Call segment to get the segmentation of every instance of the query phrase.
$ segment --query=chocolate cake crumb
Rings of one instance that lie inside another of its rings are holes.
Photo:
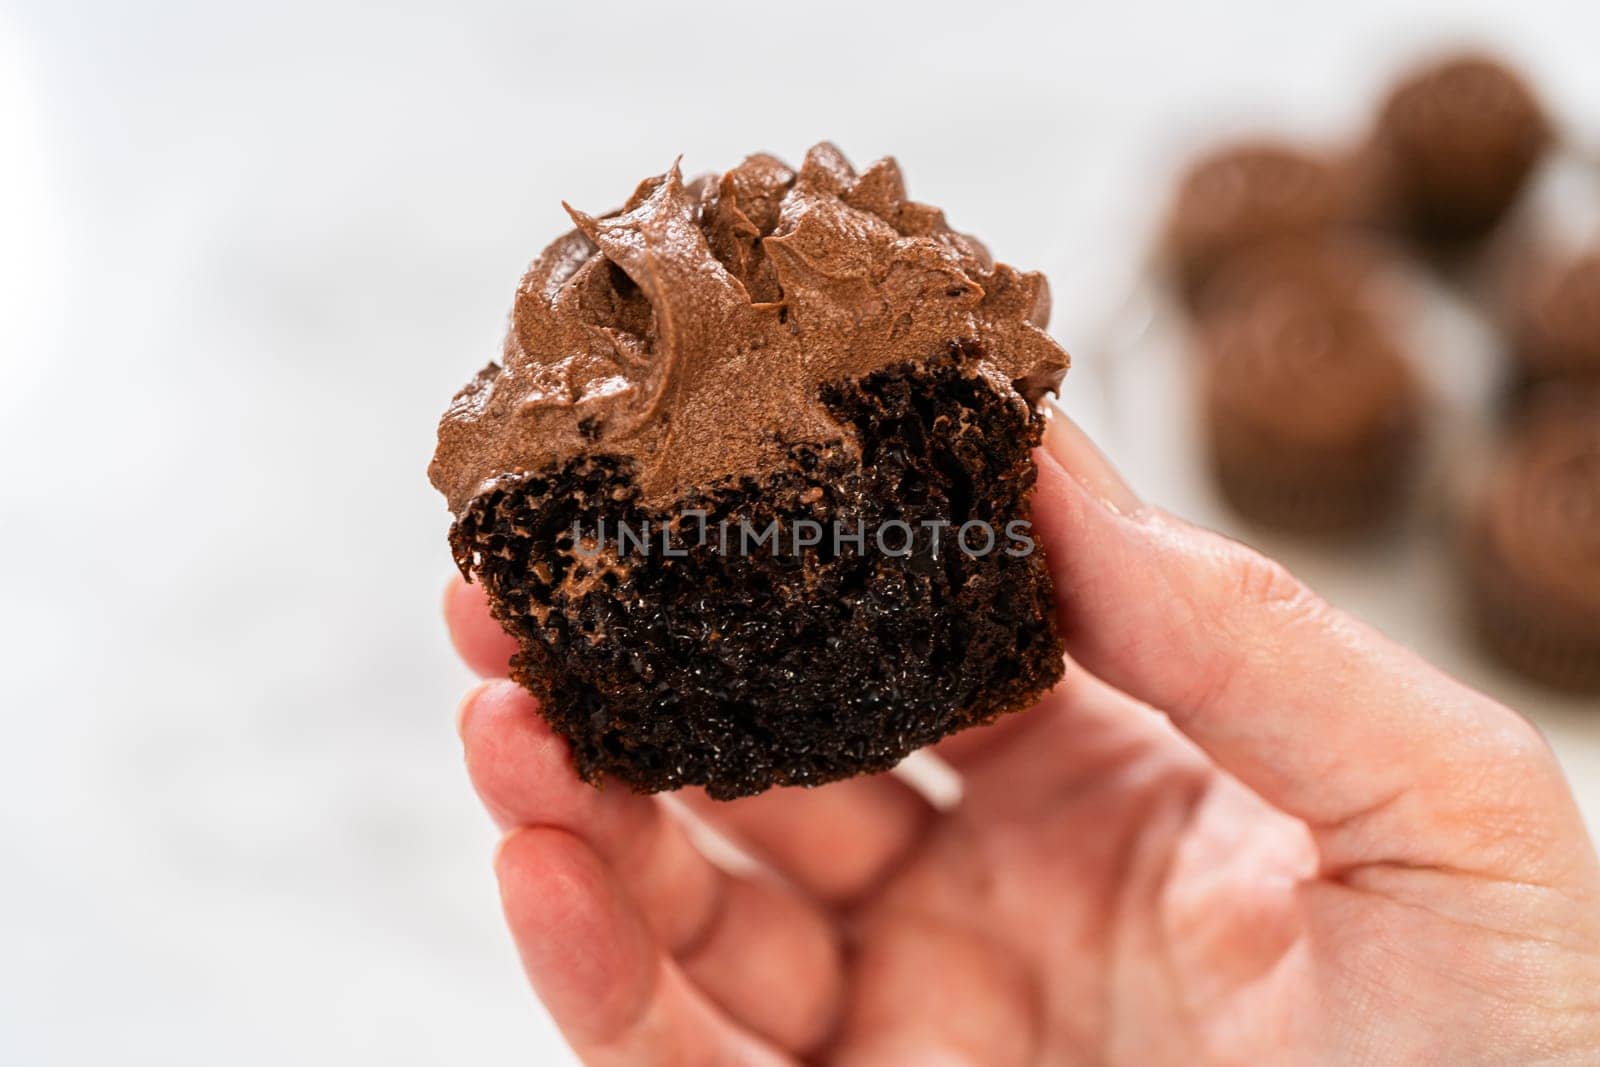
[[[541,699],[541,712],[571,745],[579,774],[593,783],[609,775],[642,792],[701,785],[716,799],[751,794],[776,785],[810,785],[891,767],[918,746],[1026,706],[1063,674],[1063,650],[1043,556],[1017,542],[983,554],[965,552],[952,542],[962,524],[978,519],[999,532],[1027,519],[1036,474],[1029,453],[1040,437],[1043,421],[1021,397],[978,371],[982,353],[968,342],[924,362],[900,364],[822,387],[821,403],[850,434],[834,441],[794,443],[770,472],[726,478],[659,508],[642,505],[630,459],[597,453],[571,458],[557,469],[508,477],[474,498],[452,527],[450,540],[459,569],[486,585],[493,613],[518,642],[512,675]],[[870,531],[862,546],[829,537],[796,553],[763,545],[745,554],[718,543],[718,529],[789,527],[798,519],[821,520],[832,528]],[[645,529],[703,511],[704,540],[678,523],[674,553],[625,551],[601,527]],[[886,553],[869,533],[899,522],[917,532],[910,554]],[[936,527],[946,534],[936,553],[930,539]]]

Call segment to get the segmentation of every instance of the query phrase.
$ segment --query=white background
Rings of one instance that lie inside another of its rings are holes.
[[[1275,122],[1331,138],[1355,131],[1393,66],[1436,42],[1478,37],[1531,64],[1555,108],[1600,135],[1600,7],[1582,2],[1050,4],[1031,12],[997,3],[612,5],[283,3],[24,3],[0,11],[0,837],[0,1062],[8,1064],[514,1064],[566,1062],[501,933],[487,864],[494,837],[468,795],[451,710],[468,677],[448,654],[435,605],[448,568],[445,509],[423,477],[437,415],[458,384],[496,353],[513,287],[526,261],[566,224],[559,200],[600,212],[682,152],[687,171],[725,167],[758,148],[796,159],[813,140],[833,138],[859,163],[897,154],[916,197],[939,205],[1011,263],[1048,270],[1056,297],[1055,332],[1079,359],[1065,405],[1102,434],[1146,496],[1206,514],[1160,405],[1164,378],[1128,395],[1129,368],[1162,366],[1160,330],[1116,337],[1166,172],[1195,138],[1224,124]],[[1600,811],[1600,740],[1578,704],[1550,701],[1473,662],[1441,615],[1434,563],[1401,564],[1401,596],[1360,577],[1399,558],[1390,551],[1304,566],[1324,590],[1526,709],[1551,731],[1593,814]]]

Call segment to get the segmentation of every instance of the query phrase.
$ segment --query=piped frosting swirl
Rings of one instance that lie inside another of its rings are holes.
[[[1591,633],[1600,634],[1600,393],[1575,392],[1570,395],[1553,395],[1526,413],[1491,476],[1483,520],[1485,534],[1500,565],[1513,569],[1520,584],[1535,591],[1543,610],[1584,620]]]
[[[508,473],[534,472],[586,452],[631,459],[644,502],[657,503],[731,475],[756,473],[794,443],[848,438],[818,398],[822,384],[943,353],[956,341],[975,342],[984,356],[978,371],[1030,403],[1057,386],[1069,358],[1044,332],[1050,308],[1044,277],[994,262],[982,244],[949,228],[939,210],[908,199],[897,163],[886,157],[857,174],[834,145],[813,146],[797,173],[771,155],[753,155],[731,171],[685,183],[677,167],[642,182],[620,211],[597,218],[567,207],[576,228],[551,244],[530,267],[517,293],[501,364],[490,364],[457,394],[443,417],[430,477],[456,511]]]

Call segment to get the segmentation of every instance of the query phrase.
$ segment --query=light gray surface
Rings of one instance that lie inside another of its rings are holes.
[[[1354,120],[1390,62],[1442,34],[1499,28],[1511,53],[1536,61],[1552,98],[1600,123],[1594,5],[1381,2],[1055,5],[1032,15],[997,4],[648,5],[631,14],[584,5],[461,4],[381,10],[366,4],[64,4],[30,0],[0,13],[0,589],[0,704],[7,718],[0,753],[0,1062],[21,1064],[564,1063],[501,935],[487,864],[493,838],[460,773],[450,711],[467,678],[442,641],[435,600],[447,572],[444,508],[422,478],[437,411],[461,381],[495,352],[512,288],[525,261],[566,223],[557,202],[604,210],[682,151],[687,170],[724,166],[757,148],[797,157],[811,140],[831,136],[859,161],[897,153],[917,197],[939,204],[1011,262],[1048,270],[1057,296],[1056,332],[1081,358],[1067,403],[1086,423],[1102,426],[1145,494],[1184,505],[1197,492],[1161,442],[1102,405],[1104,326],[1129,288],[1162,169],[1185,137],[1229,116],[1280,118],[1331,135]],[[1478,671],[1417,603],[1319,572],[1312,579],[1429,653]],[[1485,673],[1551,728],[1594,813],[1600,754],[1593,724]]]

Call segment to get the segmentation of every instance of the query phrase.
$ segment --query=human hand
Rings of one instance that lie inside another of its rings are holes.
[[[461,705],[460,727],[473,784],[505,835],[495,862],[507,919],[533,986],[580,1057],[589,1064],[856,1064],[1475,1063],[1594,1062],[1600,1055],[1600,865],[1555,759],[1532,725],[1320,601],[1269,560],[1139,503],[1081,433],[1057,417],[1040,452],[1034,526],[1050,563],[1069,652],[1068,677],[1034,709],[949,738],[933,749],[963,776],[964,794],[953,810],[938,811],[889,774],[719,803],[687,790],[677,800],[766,865],[734,874],[707,861],[668,802],[582,784],[529,694],[504,678],[513,644],[491,619],[477,588],[454,582],[445,605],[456,648],[486,680]]]

